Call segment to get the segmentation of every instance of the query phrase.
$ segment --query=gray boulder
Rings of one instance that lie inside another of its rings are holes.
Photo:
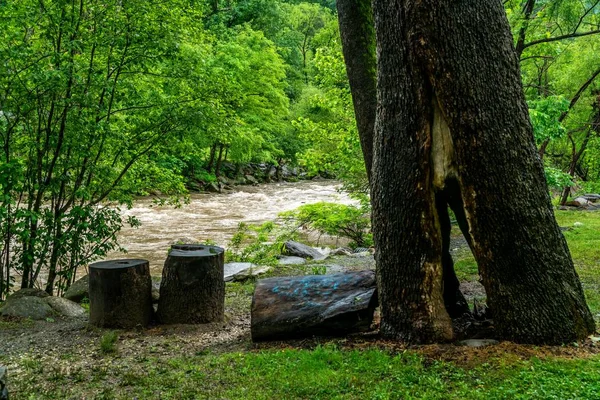
[[[214,182],[210,182],[212,183],[208,183],[205,187],[205,190],[208,192],[215,193],[219,193],[221,192],[221,188],[219,183]]]
[[[245,175],[245,179],[248,184],[257,185],[259,182],[254,176],[250,175]]]
[[[74,282],[64,294],[63,297],[69,300],[79,303],[85,298],[89,297],[89,276],[85,274],[85,276]]]
[[[0,315],[24,318],[30,318],[34,320],[44,320],[54,315],[54,311],[50,306],[45,298],[32,296],[18,297],[9,296],[0,310]]]
[[[85,319],[87,316],[86,310],[81,306],[77,303],[62,297],[49,297],[45,299],[50,307],[57,313],[65,317],[70,318]]]
[[[317,250],[311,247],[298,242],[292,241],[287,241],[285,244],[285,250],[288,255],[296,256],[304,258],[311,258],[315,260],[322,260],[327,257]]]
[[[15,299],[17,299],[25,297],[37,297],[42,298],[47,297],[50,295],[48,293],[40,289],[32,288],[24,288],[26,289],[21,289],[15,292],[8,297],[7,300],[10,298]]]

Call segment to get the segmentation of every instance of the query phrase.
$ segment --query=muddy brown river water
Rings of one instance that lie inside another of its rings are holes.
[[[125,227],[119,235],[119,242],[128,253],[111,252],[106,259],[125,258],[140,258],[149,260],[152,274],[160,273],[170,245],[178,241],[189,242],[204,242],[209,240],[223,247],[227,247],[229,241],[237,229],[239,223],[260,223],[275,219],[280,212],[294,209],[302,205],[324,201],[348,204],[355,203],[347,194],[339,191],[341,186],[338,181],[304,181],[295,183],[281,183],[252,186],[237,186],[235,192],[226,194],[191,194],[190,203],[178,208],[170,206],[156,206],[151,198],[137,200],[133,208],[123,211],[124,216],[136,216],[143,224],[138,228]]]

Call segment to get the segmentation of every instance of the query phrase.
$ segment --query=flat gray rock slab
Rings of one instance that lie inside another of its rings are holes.
[[[227,282],[233,281],[235,275],[243,271],[256,266],[255,264],[246,262],[235,262],[231,263],[224,264],[224,281]]]
[[[493,345],[500,343],[496,340],[492,339],[467,339],[469,340],[465,340],[458,342],[458,345],[472,347],[476,348],[477,347],[483,347]]]
[[[279,259],[279,264],[282,265],[299,265],[306,264],[307,261],[304,258],[295,256],[284,256]]]

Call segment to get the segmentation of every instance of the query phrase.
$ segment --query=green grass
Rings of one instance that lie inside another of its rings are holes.
[[[119,337],[117,331],[107,331],[100,339],[100,351],[105,354],[114,353],[117,351],[116,345]]]
[[[451,362],[433,361],[411,351],[395,354],[383,350],[343,351],[330,345],[310,350],[273,350],[245,353],[211,354],[166,360],[162,359],[148,359],[128,366],[116,363],[109,368],[93,367],[87,375],[75,367],[58,373],[45,371],[50,378],[34,384],[35,376],[29,375],[15,384],[15,398],[99,398],[132,399],[341,399],[600,399],[600,358],[573,360],[545,359],[514,360],[492,359],[475,365],[463,366]],[[23,365],[26,370],[39,373],[39,367],[36,363]]]

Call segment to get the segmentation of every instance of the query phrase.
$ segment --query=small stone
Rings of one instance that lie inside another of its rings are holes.
[[[479,347],[483,347],[493,345],[500,343],[496,340],[492,339],[467,339],[469,340],[465,340],[458,342],[458,345],[471,347],[475,348]]]

